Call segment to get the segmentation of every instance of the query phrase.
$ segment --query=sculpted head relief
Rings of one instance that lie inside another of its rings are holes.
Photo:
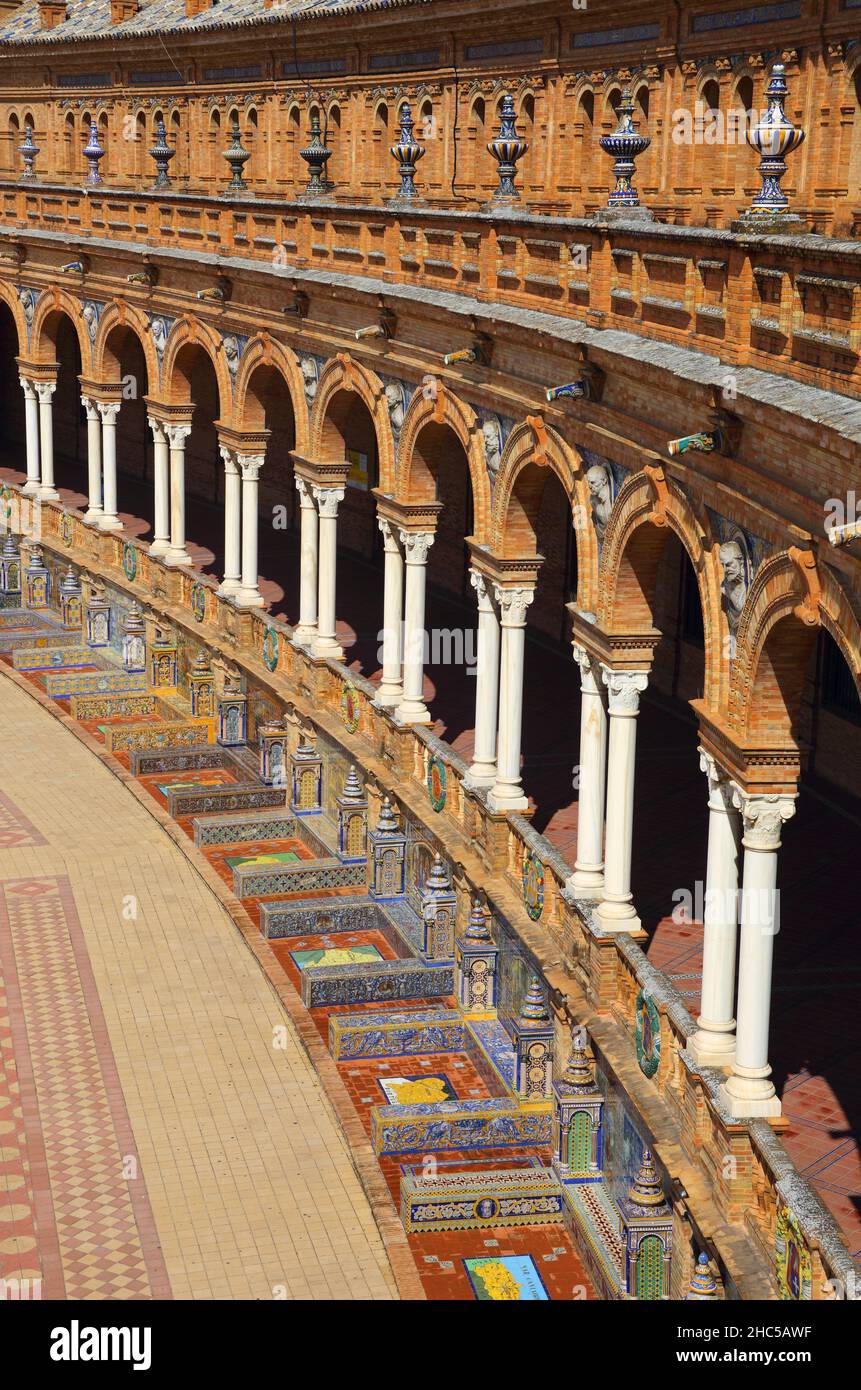
[[[589,492],[592,519],[599,542],[603,542],[613,504],[613,478],[609,468],[601,464],[593,464],[586,473],[586,480]]]
[[[750,582],[750,560],[744,536],[738,531],[731,539],[720,545],[719,557],[723,572],[721,587],[728,624],[732,634],[737,630]]]

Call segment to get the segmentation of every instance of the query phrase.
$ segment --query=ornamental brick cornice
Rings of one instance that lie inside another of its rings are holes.
[[[56,383],[59,367],[59,362],[38,362],[22,357],[16,357],[15,360],[21,376],[35,382]]]
[[[78,380],[80,385],[82,397],[87,397],[95,402],[120,404],[123,399],[123,385],[121,381],[111,382],[99,381],[79,375]]]
[[[704,753],[711,756],[729,778],[747,795],[794,795],[804,759],[804,750],[792,743],[768,744],[764,739],[756,742],[744,741],[724,723],[720,716],[708,711],[702,700],[691,700],[691,705],[698,717],[700,728],[700,745]]]
[[[291,457],[293,462],[295,475],[313,487],[344,488],[351,466],[347,460],[322,462],[307,458],[296,452],[292,452]]]
[[[379,517],[393,524],[395,528],[409,532],[435,531],[438,517],[443,508],[443,504],[437,501],[411,502],[399,500],[375,487],[372,492],[377,504],[377,512]]]
[[[192,418],[192,410],[187,403],[175,403],[164,401],[154,397],[145,396],[144,400],[149,416],[165,425],[191,426]]]
[[[495,555],[479,544],[470,536],[465,539],[469,547],[471,566],[496,588],[502,590],[524,588],[534,588],[544,558],[543,554],[527,557],[502,557]]]
[[[220,420],[215,420],[213,424],[217,432],[220,444],[238,453],[253,454],[265,454],[267,444],[271,436],[271,431],[264,429],[256,431],[237,429]]]
[[[572,640],[587,651],[591,658],[611,670],[621,671],[650,672],[655,648],[661,639],[661,634],[656,628],[638,633],[608,632],[572,604],[567,606],[572,626]]]

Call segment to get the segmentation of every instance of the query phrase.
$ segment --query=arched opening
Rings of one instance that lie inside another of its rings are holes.
[[[10,172],[16,171],[18,157],[17,152],[21,137],[21,126],[17,114],[13,112],[9,115],[7,136],[3,156],[4,168]]]
[[[222,173],[221,162],[221,117],[218,109],[213,109],[210,115],[208,130],[208,145],[206,165],[206,178],[212,192],[216,190]]]
[[[392,171],[388,166],[392,162],[388,151],[392,141],[390,137],[390,114],[388,104],[380,101],[375,109],[373,125],[373,141],[372,176],[370,183],[378,189],[385,187],[391,182]]]
[[[492,161],[485,148],[487,139],[485,102],[483,98],[477,96],[470,107],[468,130],[469,152],[468,168],[465,172],[464,185],[469,196],[482,200],[484,193],[490,189],[490,173],[489,166]]]
[[[269,432],[258,495],[259,521],[259,564],[261,591],[270,603],[272,615],[296,619],[295,576],[298,571],[298,549],[295,538],[299,524],[299,507],[292,462],[292,451],[295,447],[295,418],[289,390],[281,373],[271,365],[261,364],[252,372],[246,391],[241,423],[244,430]]]
[[[147,516],[151,514],[152,439],[147,420],[146,398],[150,388],[145,353],[136,332],[126,325],[116,325],[107,336],[104,352],[105,379],[122,385],[122,399],[116,422],[117,440],[117,469],[122,481],[118,491],[121,514]]]
[[[1,465],[3,476],[13,477],[15,482],[22,482],[26,474],[24,459],[25,435],[23,394],[20,385],[18,368],[15,359],[21,353],[16,323],[11,310],[5,302],[0,301],[0,409],[3,421]]]
[[[366,674],[372,674],[377,668],[379,615],[382,607],[381,572],[381,539],[376,518],[376,507],[370,491],[379,484],[379,450],[374,422],[366,404],[356,391],[337,390],[328,403],[322,434],[321,456],[324,460],[349,461],[350,467],[344,498],[338,510],[338,551],[345,550],[366,563],[362,565],[338,566],[336,605],[339,640],[347,652],[347,658]]]
[[[78,505],[86,495],[87,435],[86,416],[81,403],[80,376],[82,369],[82,359],[79,338],[73,321],[64,310],[56,310],[46,317],[42,334],[52,346],[58,367],[57,384],[52,406],[55,484],[64,502]],[[76,494],[74,500],[64,495],[64,488]]]
[[[177,352],[170,387],[170,398],[175,404],[187,404],[191,411],[191,432],[185,443],[186,532],[189,552],[198,566],[206,572],[223,576],[223,529],[224,473],[215,423],[220,417],[220,403],[217,376],[209,355],[199,344],[187,343]]]
[[[300,157],[300,151],[302,147],[301,116],[298,106],[293,105],[290,109],[287,122],[286,139],[286,145],[283,176],[279,175],[278,182],[297,188],[303,183],[303,172],[306,167]]]

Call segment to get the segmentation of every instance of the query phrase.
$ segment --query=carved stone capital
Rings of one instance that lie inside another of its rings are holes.
[[[96,402],[97,409],[103,425],[111,426],[115,427],[120,408],[120,402]]]
[[[185,443],[191,432],[191,426],[188,424],[165,424],[164,429],[169,445],[172,450],[184,450]]]
[[[710,809],[726,812],[735,812],[732,785],[727,774],[716,761],[713,756],[703,748],[699,748],[700,769],[706,776],[708,782],[709,796],[708,802]]]
[[[620,671],[602,667],[603,680],[608,692],[608,706],[611,715],[632,717],[638,715],[640,695],[646,690],[648,683],[648,673],[643,671]]]
[[[265,456],[261,454],[239,454],[236,459],[242,474],[243,481],[257,481],[264,465]]]
[[[50,404],[56,390],[57,382],[36,382],[34,385],[40,404]]]
[[[426,565],[428,553],[434,541],[434,532],[411,532],[400,530],[400,537],[402,546],[403,544],[406,563],[413,565]]]
[[[476,594],[479,611],[488,612],[494,611],[490,580],[477,568],[470,568],[470,583]]]
[[[82,395],[81,399],[81,403],[85,410],[88,421],[96,421],[100,419],[99,414],[98,403],[92,399]]]
[[[345,494],[345,490],[341,488],[329,488],[313,485],[313,493],[320,516],[326,518],[333,519],[337,517],[338,507]]]
[[[500,610],[500,619],[502,627],[523,627],[526,623],[526,612],[529,606],[533,602],[535,590],[530,587],[506,588],[494,584],[495,598]]]
[[[795,813],[795,796],[782,794],[749,795],[737,786],[733,786],[733,804],[741,812],[743,821],[743,842],[744,848],[762,852],[775,852],[780,848],[782,827]]]
[[[296,476],[294,480],[296,489],[299,495],[300,504],[300,508],[307,508],[311,509],[315,507],[313,487],[306,479],[300,476]]]

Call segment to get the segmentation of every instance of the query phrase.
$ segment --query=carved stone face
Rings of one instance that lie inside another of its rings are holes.
[[[491,473],[497,472],[501,461],[501,431],[498,421],[492,419],[484,420],[482,428],[486,461],[488,468]]]
[[[719,549],[719,559],[724,572],[721,587],[725,603],[725,610],[730,631],[734,633],[738,626],[746,597],[748,585],[747,559],[741,543],[735,539],[722,544]]]
[[[403,391],[401,387],[395,383],[388,383],[385,387],[385,398],[393,430],[397,435],[402,427],[405,413]]]
[[[300,364],[306,398],[309,403],[315,398],[318,382],[318,369],[316,361],[310,357],[303,357]]]
[[[594,464],[587,470],[586,479],[589,492],[593,522],[599,541],[603,541],[613,503],[612,478],[607,466]]]
[[[720,559],[724,572],[724,576],[728,585],[738,583],[739,580],[744,581],[744,557],[739,544],[733,541],[721,545],[719,553]]]

